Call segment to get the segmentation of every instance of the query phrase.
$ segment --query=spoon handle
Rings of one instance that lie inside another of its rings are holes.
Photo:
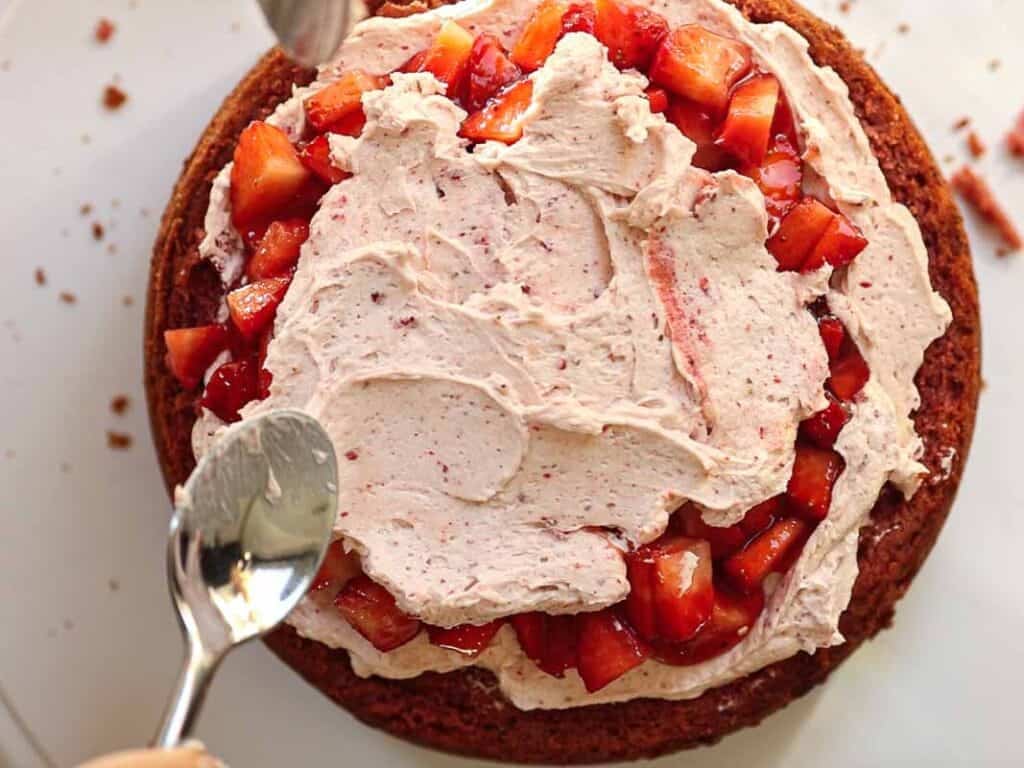
[[[198,716],[214,673],[221,658],[211,654],[193,643],[189,643],[189,648],[175,688],[163,717],[162,723],[152,745],[159,748],[172,748],[177,746],[190,735]]]

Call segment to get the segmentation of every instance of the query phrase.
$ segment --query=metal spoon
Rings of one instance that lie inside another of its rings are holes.
[[[337,504],[337,469],[335,453],[327,435],[317,421],[297,411],[276,411],[231,426],[199,464],[177,496],[168,549],[168,579],[187,647],[184,665],[153,746],[173,748],[190,734],[215,670],[229,649],[267,632],[283,620],[305,594],[322,561],[329,542]]]
[[[357,14],[354,5],[360,0],[258,0],[270,27],[277,37],[280,44],[293,59],[304,66],[315,66],[327,60],[336,52],[347,33]]]

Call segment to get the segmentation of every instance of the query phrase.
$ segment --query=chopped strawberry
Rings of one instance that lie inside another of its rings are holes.
[[[829,405],[802,422],[799,429],[800,436],[822,448],[832,448],[836,441],[841,430],[849,420],[850,415],[846,407],[831,395],[827,394]]]
[[[561,34],[564,35],[575,32],[593,34],[595,29],[595,7],[589,3],[574,2],[568,6],[562,18],[561,27]]]
[[[767,241],[767,248],[777,260],[780,270],[796,270],[800,269],[836,215],[816,199],[807,197],[790,210],[782,220],[777,230]]]
[[[779,566],[795,548],[801,545],[810,531],[810,525],[803,520],[791,518],[781,520],[752,541],[740,552],[729,558],[724,564],[724,571],[735,586],[746,594],[760,589],[764,579],[770,572],[779,570]]]
[[[283,131],[264,122],[254,122],[242,131],[234,153],[234,162],[231,173],[231,198],[233,223],[239,231],[246,230],[255,221],[264,217],[272,217],[290,204],[303,189],[310,178],[310,173],[299,159],[295,149]]]
[[[449,20],[444,23],[430,48],[426,51],[421,63],[416,71],[430,72],[439,80],[447,84],[447,94],[452,98],[461,93],[474,43],[473,36],[454,20]]]
[[[566,670],[576,666],[576,636],[575,617],[567,615],[549,615],[538,612],[532,612],[511,617],[510,621],[516,633],[518,641],[523,651],[540,669],[548,674],[559,678],[563,677]]]
[[[682,529],[687,537],[707,541],[710,545],[712,557],[716,559],[721,559],[730,555],[742,548],[749,537],[739,525],[724,527],[710,525],[703,520],[700,508],[693,504],[689,504],[675,513],[682,523]]]
[[[664,113],[668,109],[669,101],[667,93],[663,89],[656,87],[649,87],[646,91],[646,95],[649,101],[651,113]]]
[[[412,640],[421,630],[421,622],[403,612],[396,606],[395,599],[387,590],[364,575],[360,575],[348,582],[335,598],[335,606],[352,627],[379,651],[388,652]]]
[[[739,525],[748,537],[756,536],[772,525],[777,518],[781,517],[785,510],[785,500],[783,496],[776,496],[753,507],[747,511]]]
[[[199,404],[211,411],[225,422],[231,423],[240,420],[239,411],[244,405],[258,398],[258,373],[256,365],[250,360],[244,359],[238,361],[226,363],[218,367],[211,376]]]
[[[793,144],[783,137],[777,137],[771,145],[762,162],[758,165],[743,167],[742,172],[753,180],[765,197],[766,208],[773,222],[779,222],[801,198],[803,171],[801,159]]]
[[[192,389],[198,385],[207,369],[218,355],[228,347],[228,333],[222,325],[208,325],[197,327],[176,329],[163,332],[167,352],[165,360],[168,367],[174,376],[185,389]]]
[[[845,466],[842,457],[833,450],[821,448],[798,441],[792,474],[787,489],[787,496],[789,505],[807,519],[817,522],[824,519],[827,515],[831,500],[833,485]]]
[[[598,40],[607,47],[610,61],[619,68],[646,70],[661,43],[668,33],[668,25],[660,15],[646,8],[618,0],[595,0],[596,20],[594,33]]]
[[[493,621],[483,625],[474,625],[466,624],[450,628],[427,626],[429,638],[432,644],[449,650],[453,650],[471,656],[476,656],[486,649],[502,625],[503,621]]]
[[[711,548],[708,542],[684,537],[670,537],[642,547],[627,556],[627,573],[632,587],[626,602],[626,612],[631,624],[643,638],[651,640],[660,638],[671,641],[683,641],[692,637],[709,617],[713,600]]]
[[[562,20],[568,6],[564,0],[542,0],[526,24],[511,52],[511,60],[525,71],[531,72],[540,67],[553,51],[562,34]]]
[[[337,80],[318,91],[306,100],[305,105],[306,114],[309,122],[317,132],[334,132],[334,125],[353,114],[362,114],[362,95],[366,92],[381,89],[386,83],[386,79],[372,75],[360,69],[344,72]]]
[[[1024,157],[1024,112],[1022,112],[1018,118],[1015,125],[1007,135],[1006,140],[1007,147],[1012,154],[1017,157]]]
[[[662,42],[655,55],[650,71],[650,77],[653,82],[680,96],[690,99],[719,113],[723,112],[728,105],[730,89],[751,69],[751,53],[749,48],[741,42],[717,35],[698,25],[693,24],[681,27],[670,33]]]
[[[818,329],[830,361],[835,361],[838,357],[846,336],[845,328],[839,319],[830,315],[822,316],[818,321]]]
[[[290,283],[291,277],[276,277],[265,279],[246,285],[227,294],[226,300],[233,325],[245,340],[254,340],[273,321],[277,308],[284,296]]]
[[[298,260],[301,246],[309,236],[309,227],[305,220],[299,219],[291,219],[271,223],[246,267],[246,274],[251,281],[258,281],[264,278],[284,275],[294,267]]]
[[[731,159],[727,152],[715,144],[718,121],[706,108],[690,100],[678,98],[670,98],[665,117],[698,146],[692,162],[696,167],[713,172],[728,169],[731,164]]]
[[[870,377],[870,371],[866,361],[853,343],[847,345],[840,357],[831,364],[831,374],[827,383],[832,392],[841,400],[850,401],[863,389]]]
[[[486,34],[480,34],[474,43],[470,57],[464,99],[464,107],[471,113],[482,109],[489,99],[510,83],[519,79],[522,73],[519,67],[513,63],[497,38]]]
[[[837,269],[848,265],[869,244],[858,229],[843,214],[836,214],[801,268],[805,272],[814,271],[827,263]]]
[[[422,71],[422,67],[427,55],[427,48],[415,54],[398,69],[399,72],[406,73],[414,73]]]
[[[725,652],[740,642],[753,626],[764,607],[764,593],[759,590],[745,596],[723,585],[716,584],[714,603],[709,621],[692,640],[680,644],[658,643],[654,646],[654,657],[666,664],[681,666],[697,664]]]
[[[746,163],[756,167],[764,161],[768,149],[774,116],[779,99],[780,89],[777,79],[770,75],[757,75],[743,82],[734,90],[719,140],[719,144]]]
[[[630,629],[612,609],[606,609],[595,613],[580,614],[577,618],[578,633],[577,637],[578,671],[588,692],[594,692],[604,687],[643,662],[649,654]]]
[[[522,116],[531,104],[533,85],[532,80],[522,80],[508,88],[495,97],[482,109],[469,116],[462,124],[461,135],[475,142],[494,140],[506,143],[514,143],[522,136]]]
[[[328,184],[336,184],[348,177],[348,173],[334,165],[331,160],[329,141],[327,135],[319,135],[301,148],[299,155],[300,159],[304,166]]]
[[[322,564],[314,578],[309,591],[320,591],[330,588],[338,589],[360,573],[358,557],[353,553],[345,551],[343,541],[339,539],[334,541],[329,545]]]

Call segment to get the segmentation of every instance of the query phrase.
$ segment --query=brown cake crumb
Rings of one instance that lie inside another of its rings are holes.
[[[121,108],[128,98],[126,93],[116,85],[108,85],[104,88],[102,101],[104,106],[111,111]]]
[[[988,149],[976,131],[971,131],[967,138],[967,143],[969,151],[974,158],[979,158],[983,156]]]
[[[0,71],[6,72],[10,71],[12,67],[12,63],[10,59],[6,59],[0,63]]]
[[[36,268],[34,273],[34,277],[36,285],[41,286],[45,286],[47,283],[47,277],[45,271],[41,268]]]
[[[909,33],[911,29],[910,24],[903,22],[905,23],[900,23],[897,27],[897,32],[904,35]]]
[[[83,216],[88,216],[93,211],[93,206],[89,203],[85,203],[80,206],[79,213]]]
[[[994,227],[1008,248],[1000,250],[999,255],[1003,255],[1020,250],[1024,243],[1020,233],[999,202],[985,180],[969,167],[964,166],[952,176],[951,183],[954,188],[968,204],[972,206],[981,218]]]
[[[134,303],[133,297],[129,295],[122,296],[122,305],[126,307],[131,307]]]
[[[1018,157],[1024,157],[1024,112],[1022,112],[1018,118],[1017,122],[1013,129],[1009,132],[1006,138],[1007,147],[1012,154]]]
[[[123,394],[113,397],[110,403],[110,408],[113,413],[117,415],[124,415],[130,407],[131,401],[129,397]]]
[[[971,121],[970,117],[966,116],[962,116],[954,122],[953,127],[952,125],[954,131],[959,131],[965,128],[970,125]]]
[[[840,2],[838,8],[840,12],[845,14],[850,12],[853,4],[853,0],[844,0]]]
[[[59,300],[64,303],[71,305],[77,303],[77,297],[74,293],[66,291],[59,292]]]
[[[103,239],[105,232],[103,225],[98,221],[92,223],[91,229],[93,237],[96,241],[100,241]]]
[[[130,449],[133,443],[133,439],[131,435],[111,430],[107,430],[107,443],[109,448],[113,450],[125,450]]]
[[[110,19],[104,18],[100,18],[97,22],[94,31],[94,36],[96,41],[101,44],[106,44],[112,37],[116,30],[116,25]]]
[[[1001,59],[995,58],[988,62],[988,69],[993,72],[997,71],[1001,68],[1002,64]]]

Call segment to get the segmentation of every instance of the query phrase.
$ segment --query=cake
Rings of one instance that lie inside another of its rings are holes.
[[[570,763],[641,757],[712,741],[766,716],[820,681],[862,642],[886,626],[949,511],[969,445],[978,391],[979,338],[976,294],[963,227],[933,160],[898,102],[841,36],[790,2],[474,0],[425,12],[390,4],[358,28],[318,77],[271,51],[230,96],[187,163],[164,218],[155,252],[147,318],[147,385],[158,452],[169,487],[181,482],[224,424],[278,407],[300,407],[325,423],[340,459],[338,536],[308,597],[267,643],[293,668],[359,718],[401,736],[454,752],[515,761]]]

